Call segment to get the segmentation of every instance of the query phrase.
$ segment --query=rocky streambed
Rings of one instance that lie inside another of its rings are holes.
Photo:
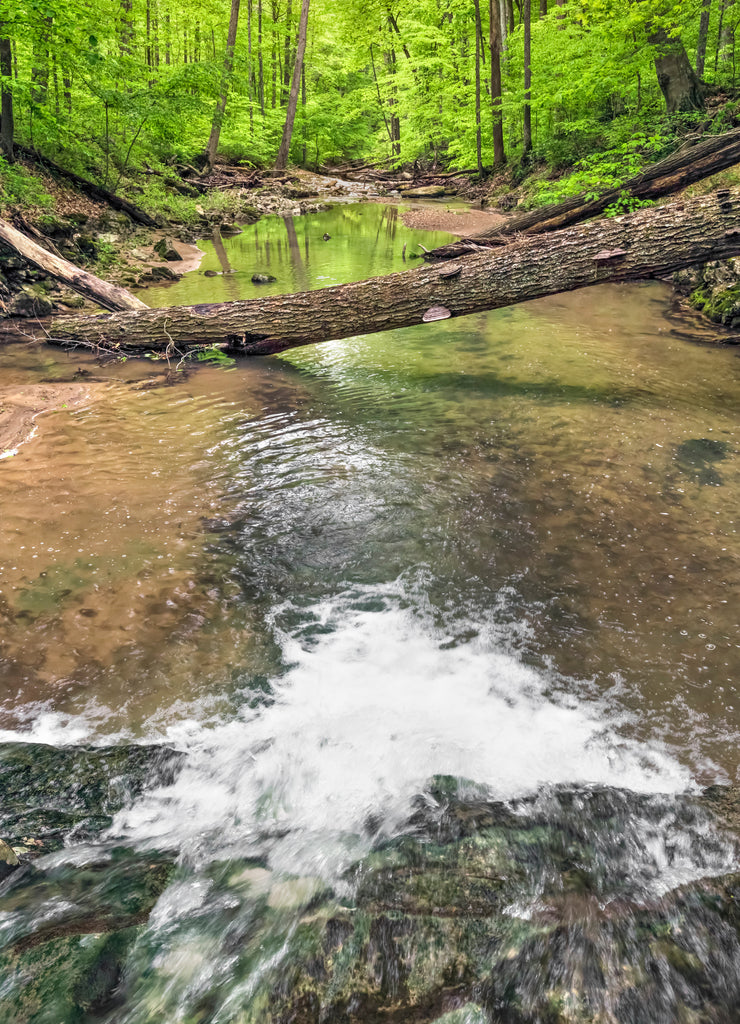
[[[508,803],[498,802],[473,782],[443,776],[432,778],[398,834],[376,837],[371,851],[334,879],[285,875],[268,867],[267,856],[244,855],[198,863],[170,849],[136,849],[116,837],[115,815],[151,787],[168,788],[184,765],[184,756],[167,747],[49,747],[39,744],[0,744],[1,830],[8,843],[0,851],[0,1015],[7,1024],[101,1022],[330,1022],[369,1021],[661,1024],[732,1021],[740,998],[740,876],[737,872],[738,794],[724,787],[681,797],[641,795],[604,787],[552,787]]]

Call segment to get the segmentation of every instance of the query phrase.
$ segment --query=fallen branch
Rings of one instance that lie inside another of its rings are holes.
[[[68,346],[80,342],[116,351],[141,352],[166,349],[173,344],[180,352],[206,344],[217,344],[250,355],[269,354],[312,343],[416,325],[430,319],[438,319],[508,306],[525,300],[605,282],[663,276],[686,266],[740,254],[740,188],[542,236],[520,237],[504,247],[475,252],[452,263],[426,265],[416,270],[310,292],[245,301],[154,309],[86,317],[61,317],[48,326],[50,342]]]
[[[110,284],[81,269],[63,258],[46,250],[6,222],[0,219],[0,240],[27,261],[56,278],[80,294],[95,301],[106,309],[115,311],[126,310],[144,310],[149,308],[143,302],[124,289]]]
[[[685,144],[673,154],[653,164],[618,187],[607,190],[596,198],[591,198],[588,193],[582,193],[561,203],[554,204],[511,217],[503,227],[485,232],[476,238],[480,240],[499,233],[510,234],[521,233],[532,234],[556,230],[601,214],[625,196],[641,201],[650,201],[674,193],[687,186],[740,162],[740,128],[720,135],[705,137],[695,142]]]

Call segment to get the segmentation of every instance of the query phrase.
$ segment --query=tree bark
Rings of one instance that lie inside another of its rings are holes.
[[[481,115],[481,53],[482,27],[480,9],[480,0],[474,0],[475,22],[476,39],[475,44],[475,108],[476,130],[476,145],[477,167],[479,175],[483,175]]]
[[[664,27],[654,31],[648,36],[648,40],[656,49],[654,61],[659,85],[665,100],[667,113],[687,112],[704,109],[704,100],[702,84],[691,66],[684,46],[679,37],[670,37]]]
[[[531,103],[531,0],[523,0],[522,7],[523,37],[524,79],[523,137],[523,157],[528,158],[532,148]]]
[[[300,85],[304,56],[306,47],[309,6],[310,0],[302,0],[297,47],[283,133],[275,165],[275,169],[285,169],[287,165]]]
[[[3,37],[0,41],[0,150],[7,161],[12,163],[14,159],[14,119],[12,85],[12,61],[11,42],[9,38]]]
[[[0,220],[0,241],[16,252],[24,259],[50,274],[80,294],[91,299],[108,310],[147,310],[147,305],[124,289],[112,285],[77,267],[66,260],[44,249],[5,221]]]
[[[235,45],[238,27],[240,0],[232,0],[225,55],[221,81],[220,95],[216,106],[209,139],[206,149],[204,172],[209,174],[213,167],[217,151],[225,112],[233,66]]]
[[[494,160],[494,169],[500,169],[506,162],[503,133],[502,104],[501,56],[502,42],[502,31],[499,5],[498,0],[489,0],[489,41],[490,81],[492,112],[492,129]]]
[[[698,78],[703,78],[711,8],[711,0],[703,0],[698,33],[696,63],[696,73]]]
[[[692,183],[740,162],[740,128],[722,135],[706,137],[695,144],[682,147],[679,151],[652,165],[620,187],[609,189],[596,199],[591,199],[586,192],[558,204],[554,204],[509,218],[504,225],[476,237],[482,240],[521,232],[532,234],[556,230],[598,215],[626,195],[639,200],[651,200],[674,193]],[[447,249],[454,248],[459,242],[433,251],[443,256]]]
[[[481,250],[451,263],[425,265],[417,270],[311,292],[252,300],[99,315],[95,317],[70,316],[57,318],[43,334],[52,343],[69,346],[77,344],[128,352],[175,349],[179,351],[216,344],[250,355],[264,355],[322,341],[419,325],[426,319],[440,319],[508,306],[525,300],[600,283],[663,276],[687,266],[740,254],[740,188],[563,231],[546,237],[518,237],[503,248]]]

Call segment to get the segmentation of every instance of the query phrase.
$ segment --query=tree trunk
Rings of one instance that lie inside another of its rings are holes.
[[[502,42],[500,11],[498,0],[489,0],[489,36],[490,82],[492,113],[492,128],[494,159],[494,169],[500,169],[506,162],[503,133],[502,108],[501,54]]]
[[[474,0],[476,41],[475,52],[475,102],[477,167],[479,175],[483,175],[482,146],[481,105],[481,51],[482,29],[480,9],[480,0]]]
[[[302,0],[302,4],[296,53],[283,133],[275,165],[275,169],[285,169],[287,165],[301,79],[304,56],[306,47],[309,6],[310,0]]]
[[[704,109],[704,100],[702,84],[691,66],[684,45],[678,37],[670,37],[663,27],[649,34],[648,40],[656,49],[654,61],[659,85],[665,100],[667,113],[687,112]]]
[[[684,146],[677,152],[652,165],[619,187],[607,190],[597,199],[591,199],[587,192],[558,204],[554,204],[509,218],[503,226],[486,232],[477,237],[482,240],[521,232],[532,234],[553,231],[601,214],[611,205],[621,200],[625,195],[640,200],[651,200],[674,193],[684,187],[740,162],[740,128],[722,135],[709,136],[690,146]],[[459,242],[434,251],[444,257],[446,251],[454,251]]]
[[[119,52],[123,55],[129,55],[132,53],[134,32],[133,17],[133,0],[121,0],[120,11],[120,21]]]
[[[539,0],[539,16],[542,17],[546,16],[548,12],[548,0]]]
[[[524,80],[523,136],[523,155],[526,160],[532,150],[531,103],[531,0],[523,0],[522,7],[523,35]]]
[[[720,59],[726,67],[733,66],[733,81],[734,79],[734,40],[735,28],[731,18],[731,8],[734,6],[735,0],[722,0],[722,9],[720,23],[718,30],[718,50]]]
[[[283,76],[282,89],[283,105],[287,101],[289,94],[291,55],[291,38],[292,16],[292,0],[287,0],[286,19],[286,30],[284,46]]]
[[[50,46],[52,27],[52,16],[47,16],[42,19],[38,33],[34,38],[33,47],[33,65],[31,71],[31,98],[34,103],[40,105],[46,105],[48,97]]]
[[[264,68],[262,42],[262,0],[258,0],[258,91],[261,114],[264,116],[265,112],[264,84]]]
[[[77,267],[66,260],[47,251],[5,221],[0,220],[0,241],[17,253],[24,259],[50,274],[77,292],[109,310],[147,310],[146,304],[125,290],[105,282]]]
[[[10,38],[0,38],[0,111],[0,150],[7,161],[12,163],[14,159],[14,121],[12,83],[12,52]]]
[[[235,45],[238,27],[240,0],[232,0],[230,18],[227,35],[227,42],[221,80],[220,96],[216,106],[209,139],[206,149],[204,170],[207,174],[212,170],[217,151],[225,112],[233,66]]]
[[[480,251],[445,265],[427,264],[417,270],[311,292],[246,301],[147,310],[90,317],[74,316],[57,318],[42,335],[56,345],[80,344],[122,351],[185,350],[219,343],[249,355],[265,355],[312,343],[418,325],[427,320],[458,316],[508,306],[526,300],[599,283],[662,276],[691,265],[740,254],[740,188],[635,213],[623,218],[591,224],[545,236],[517,238],[503,248]]]
[[[697,44],[696,67],[696,73],[698,78],[703,78],[709,25],[711,9],[711,0],[703,0],[699,28]]]

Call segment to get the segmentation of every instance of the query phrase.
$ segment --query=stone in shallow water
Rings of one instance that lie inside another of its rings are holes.
[[[268,274],[256,273],[251,276],[252,283],[259,284],[271,283],[276,281],[275,277]]]
[[[738,820],[738,799],[731,790],[712,790],[706,797],[643,795],[606,788],[552,788],[505,805],[472,782],[440,776],[429,785],[403,829],[349,869],[334,893],[316,879],[285,877],[257,860],[214,862],[200,868],[184,864],[173,874],[166,855],[104,849],[97,862],[71,867],[53,856],[8,888],[1,909],[12,914],[0,976],[9,980],[0,994],[0,1019],[11,1024],[37,1020],[33,1006],[52,1006],[54,1024],[105,1021],[147,1024],[152,1020],[217,1021],[227,1024],[376,1024],[380,1021],[412,1024],[673,1024],[685,1018],[695,1024],[730,1022],[740,1001],[740,876],[724,873],[737,862],[737,839],[722,829]],[[24,925],[40,907],[35,926]],[[101,942],[101,928],[112,945]]]
[[[705,438],[692,438],[681,443],[677,446],[675,454],[675,461],[680,471],[701,485],[718,486],[723,485],[723,479],[721,475],[714,467],[714,463],[726,459],[730,451],[729,443],[721,440]]]
[[[0,835],[26,859],[58,849],[67,842],[88,840],[110,826],[113,814],[130,803],[145,787],[172,782],[184,761],[184,754],[162,746],[54,747],[44,744],[0,743]]]

